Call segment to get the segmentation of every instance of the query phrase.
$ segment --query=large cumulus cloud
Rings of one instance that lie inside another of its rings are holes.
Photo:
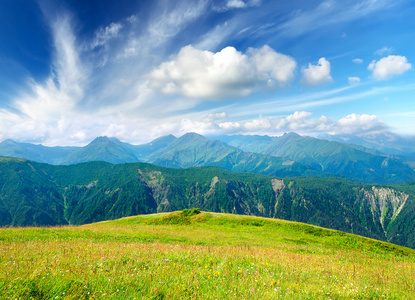
[[[367,68],[372,72],[372,77],[378,80],[383,80],[388,79],[394,76],[403,74],[404,73],[412,68],[412,65],[408,62],[406,56],[390,55],[383,58],[378,61],[373,60]]]
[[[222,99],[232,97],[241,97],[249,95],[254,91],[261,88],[279,87],[287,85],[293,79],[297,61],[286,55],[278,53],[268,46],[257,49],[252,48],[248,50],[246,54],[238,51],[233,47],[227,47],[216,53],[208,51],[199,50],[190,45],[181,49],[176,58],[170,61],[163,63],[149,74],[150,86],[160,90],[165,94],[177,94],[192,98]]]

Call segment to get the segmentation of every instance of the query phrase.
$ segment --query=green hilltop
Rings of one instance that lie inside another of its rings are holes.
[[[300,223],[267,218],[205,212],[196,209],[177,212],[143,215],[79,226],[36,228],[0,228],[0,298],[5,299],[193,299],[233,299],[237,298],[260,299],[410,299],[414,292],[415,250],[342,232]]]

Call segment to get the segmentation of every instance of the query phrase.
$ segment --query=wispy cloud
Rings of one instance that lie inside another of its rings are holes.
[[[132,56],[147,55],[151,55],[155,51],[159,52],[164,49],[163,45],[165,45],[199,17],[205,13],[208,7],[208,0],[200,0],[202,1],[182,2],[176,2],[164,1],[163,5],[159,5],[158,9],[152,12],[151,16],[148,23],[144,25],[144,30],[140,30],[140,34],[131,33],[126,44],[122,48],[120,53],[116,54],[120,58],[127,58]]]
[[[120,31],[123,27],[124,26],[120,23],[111,23],[111,24],[103,28],[103,27],[100,28],[96,31],[95,36],[91,44],[91,49],[95,48],[99,46],[104,46],[108,41],[117,37]]]
[[[361,79],[359,77],[351,76],[353,77],[348,77],[348,80],[349,84],[356,84],[360,83]]]
[[[15,112],[2,112],[3,116],[6,120],[11,118],[16,121],[8,128],[17,136],[23,137],[29,135],[33,136],[29,140],[41,140],[52,138],[53,132],[56,134],[64,134],[61,127],[64,119],[69,118],[76,111],[76,107],[83,98],[85,93],[85,87],[88,81],[89,70],[81,59],[80,56],[76,38],[71,27],[71,15],[65,14],[51,21],[51,26],[55,50],[51,74],[45,81],[40,83],[30,79],[29,82],[30,92],[25,93],[16,98],[12,105],[15,109]]]
[[[375,51],[375,54],[379,56],[382,56],[391,54],[394,50],[394,48],[392,47],[385,47],[387,46],[383,47]]]
[[[384,0],[373,0],[355,1],[345,1],[327,0],[322,2],[314,8],[309,10],[298,10],[284,23],[277,27],[277,30],[287,35],[293,36],[297,36],[316,29],[333,24],[348,22],[355,20],[382,9],[386,9],[393,5],[390,1]]]
[[[15,102],[14,107],[25,116],[37,120],[47,122],[59,119],[59,117],[74,109],[77,103],[82,100],[89,72],[85,64],[81,61],[77,47],[76,38],[71,29],[71,18],[68,14],[56,20],[51,24],[55,49],[51,75],[43,83],[39,83],[32,80],[30,81],[31,93],[20,96]]]

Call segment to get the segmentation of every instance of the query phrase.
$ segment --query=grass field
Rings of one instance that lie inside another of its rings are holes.
[[[0,299],[413,299],[415,294],[415,250],[348,234],[294,222],[226,214],[203,213],[189,217],[177,212],[169,214],[160,214],[132,217],[75,227],[23,228],[0,228]]]

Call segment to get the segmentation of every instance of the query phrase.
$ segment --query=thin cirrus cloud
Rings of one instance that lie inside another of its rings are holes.
[[[96,47],[105,45],[108,41],[117,37],[120,31],[123,27],[124,26],[120,23],[111,23],[111,24],[107,26],[104,28],[99,28],[95,34],[95,36],[91,44],[91,49],[96,48]]]
[[[405,56],[390,55],[383,58],[378,61],[374,60],[368,65],[368,70],[372,71],[372,75],[374,79],[381,80],[389,79],[394,76],[400,75],[411,69],[412,65],[410,64]]]
[[[152,88],[158,89],[165,94],[177,94],[191,98],[222,99],[232,97],[236,98],[246,96],[260,88],[282,87],[292,81],[297,63],[292,57],[278,53],[268,46],[248,49],[246,54],[238,51],[233,47],[227,47],[216,53],[196,49],[190,45],[181,49],[176,58],[170,61],[163,63],[149,74],[150,84]]]
[[[310,63],[307,67],[303,69],[303,77],[301,83],[306,86],[316,86],[323,85],[333,82],[332,78],[330,74],[330,62],[328,61],[323,57],[321,58],[320,58],[317,65],[313,65]]]
[[[390,47],[386,47],[386,46],[381,48],[376,51],[375,52],[376,55],[381,56],[387,55],[391,54],[394,50],[394,48]]]
[[[390,1],[384,0],[372,1],[374,0],[352,1],[341,1],[327,0],[321,2],[318,6],[310,10],[299,10],[296,14],[281,25],[277,27],[278,30],[288,35],[293,36],[291,35],[297,36],[316,29],[333,24],[346,22],[358,19],[372,13],[389,7],[393,5]]]
[[[16,101],[14,105],[25,117],[29,117],[35,120],[41,120],[48,122],[55,120],[69,111],[72,111],[76,105],[84,96],[89,71],[81,61],[79,54],[77,50],[76,39],[71,29],[70,23],[71,18],[68,14],[53,22],[52,27],[53,38],[55,49],[55,58],[52,65],[53,69],[52,73],[42,84],[31,80],[30,85],[32,92],[30,95],[22,95]]]
[[[19,93],[11,104],[14,110],[0,112],[1,116],[0,128],[7,128],[7,136],[34,142],[46,142],[53,143],[57,140],[63,140],[67,143],[72,138],[83,137],[79,133],[84,126],[90,125],[90,118],[84,118],[84,114],[77,111],[77,107],[84,99],[90,71],[89,67],[82,61],[76,37],[72,30],[71,24],[72,18],[70,14],[64,14],[51,21],[50,26],[53,39],[54,51],[53,60],[51,64],[51,74],[42,82],[38,82],[33,79],[28,80],[30,91]]]
[[[359,77],[351,76],[353,77],[348,77],[348,80],[349,84],[353,85],[356,84],[360,83],[361,79]]]

